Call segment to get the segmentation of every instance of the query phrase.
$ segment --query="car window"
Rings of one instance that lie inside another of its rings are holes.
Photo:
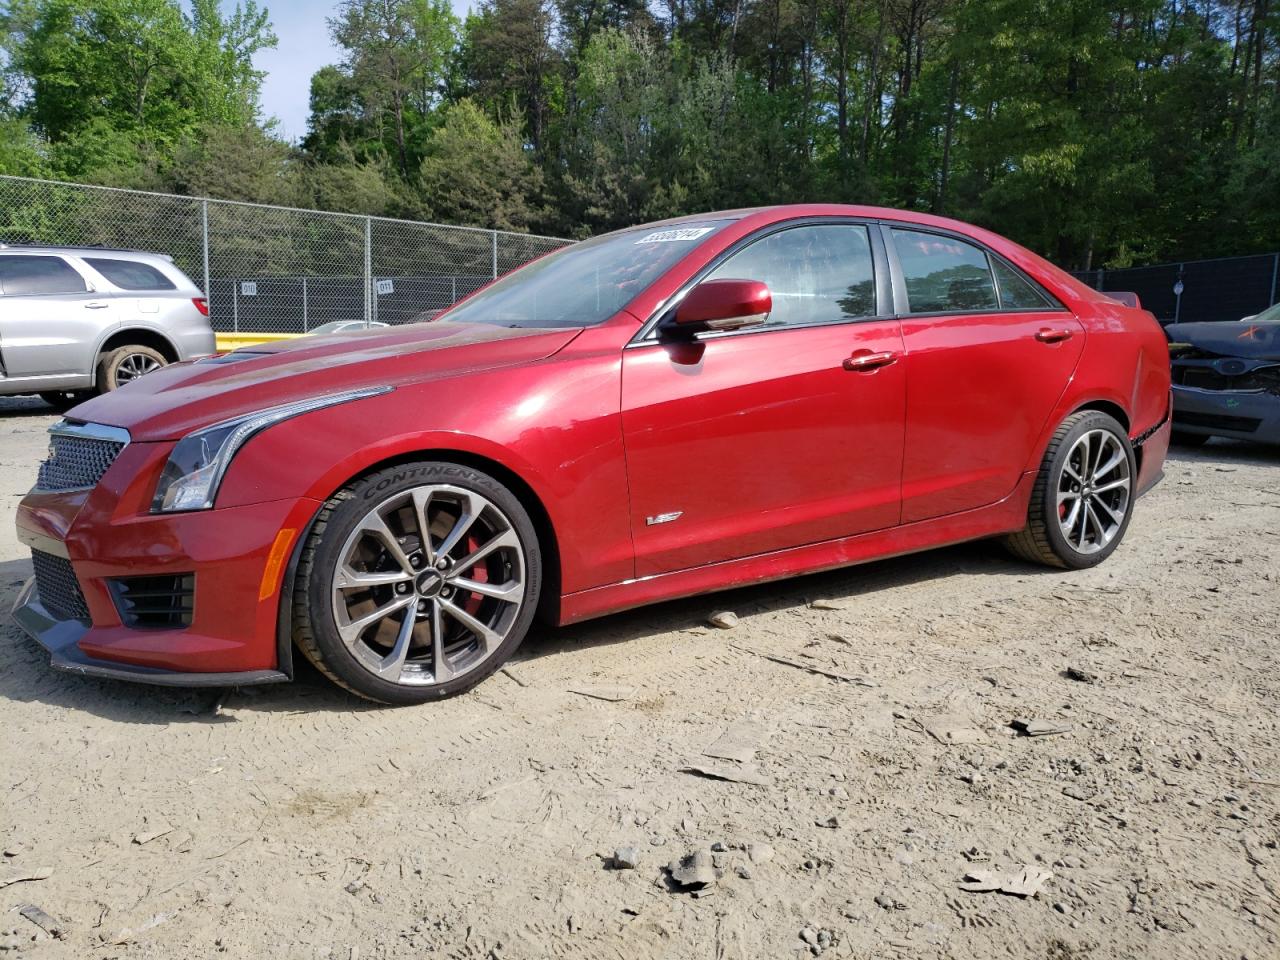
[[[24,295],[74,293],[86,292],[87,287],[81,275],[64,260],[58,257],[45,255],[0,255],[0,292],[9,295]]]
[[[707,279],[727,278],[759,281],[769,287],[774,305],[765,325],[784,326],[846,321],[874,315],[876,311],[873,262],[867,226],[850,224],[823,224],[789,228],[763,237],[736,253],[711,272]]]
[[[963,312],[999,309],[995,286],[986,253],[977,246],[952,237],[894,228],[892,235],[904,278],[911,313]]]
[[[125,290],[136,291],[175,290],[175,284],[159,270],[148,264],[128,260],[104,258],[85,258],[85,262],[101,274],[114,285]]]
[[[441,315],[443,321],[485,323],[513,327],[552,328],[588,326],[602,323],[622,309],[659,277],[711,236],[725,221],[686,222],[670,227],[647,227],[610,234],[568,246],[532,262],[504,276]]]
[[[1002,309],[1043,309],[1050,308],[1054,305],[1027,279],[1007,264],[992,256],[991,261],[994,274],[999,288],[1000,302]]]

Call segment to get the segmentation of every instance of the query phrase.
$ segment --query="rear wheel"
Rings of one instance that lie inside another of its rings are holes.
[[[150,347],[139,345],[126,345],[104,353],[100,358],[97,370],[97,388],[100,393],[110,392],[168,364],[168,360],[158,351]]]
[[[1081,569],[1099,564],[1118,547],[1130,522],[1137,462],[1125,430],[1113,417],[1098,411],[1083,411],[1067,418],[1057,429],[1045,453],[1032,494],[1026,528],[1006,538],[1006,544],[1014,554],[1028,560],[1062,568]]]
[[[335,496],[323,508],[302,552],[293,600],[295,640],[302,651],[328,677],[365,698],[387,703],[410,704],[445,698],[466,691],[496,671],[516,650],[532,623],[542,580],[540,545],[526,509],[507,488],[485,473],[453,463],[423,461],[390,468],[363,477]]]

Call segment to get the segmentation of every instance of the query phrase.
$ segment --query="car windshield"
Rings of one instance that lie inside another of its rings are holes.
[[[1280,322],[1280,302],[1263,311],[1251,318],[1253,322]]]
[[[490,285],[439,318],[446,321],[483,323],[503,326],[547,328],[589,326],[602,323],[632,300],[652,282],[728,221],[706,221],[665,228],[641,228],[612,234],[574,244],[522,267]]]

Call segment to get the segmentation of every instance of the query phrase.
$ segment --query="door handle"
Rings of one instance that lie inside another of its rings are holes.
[[[861,372],[870,372],[885,366],[895,363],[898,359],[895,353],[888,351],[878,352],[857,353],[843,360],[843,368],[850,371]]]
[[[100,301],[89,301],[84,304],[85,309],[104,309],[108,307],[107,303]]]
[[[1035,339],[1043,343],[1055,343],[1064,341],[1069,339],[1073,336],[1073,332],[1068,329],[1061,329],[1041,328],[1035,335]]]

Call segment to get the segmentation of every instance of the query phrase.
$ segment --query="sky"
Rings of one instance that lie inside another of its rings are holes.
[[[326,19],[333,15],[336,3],[295,0],[263,0],[279,41],[275,49],[261,51],[255,58],[255,65],[266,72],[261,99],[263,118],[278,118],[277,134],[288,140],[299,140],[305,135],[309,106],[309,85],[312,74],[325,65],[340,62],[341,52],[332,44]],[[459,19],[464,18],[472,6],[471,0],[452,0],[454,10]],[[222,6],[228,10],[234,8],[235,0],[223,0]]]

